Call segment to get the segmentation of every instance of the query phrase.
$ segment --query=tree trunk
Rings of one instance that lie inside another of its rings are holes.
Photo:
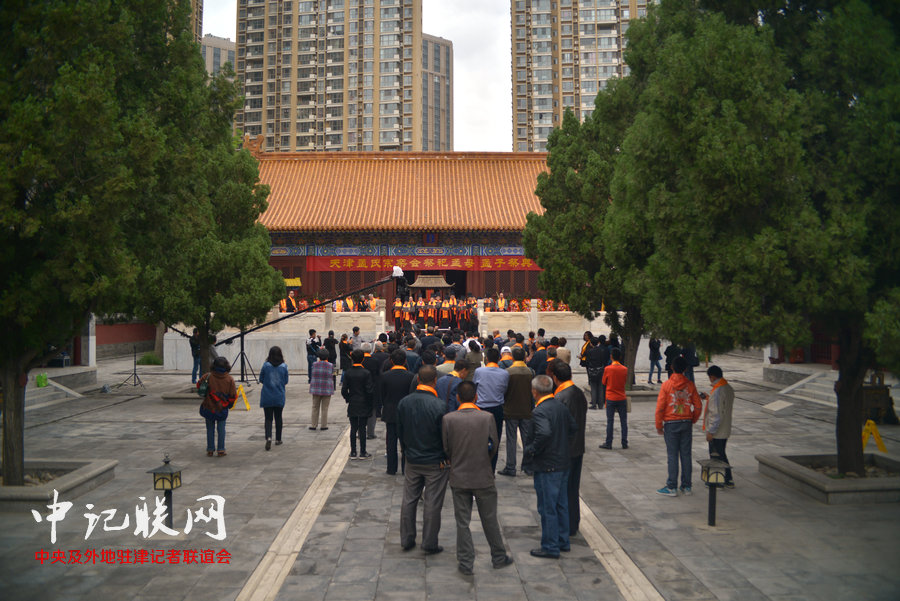
[[[838,405],[836,429],[837,453],[837,466],[840,474],[853,473],[861,477],[865,476],[862,442],[862,387],[867,369],[866,354],[862,344],[862,326],[854,324],[843,328],[839,335],[840,356],[838,360],[839,378],[835,385]]]
[[[21,362],[11,362],[2,366],[1,378],[3,390],[3,413],[2,426],[3,434],[2,457],[2,477],[4,486],[24,486],[24,405],[28,371],[24,367],[28,362]]]
[[[201,376],[210,371],[211,362],[209,332],[209,326],[208,321],[198,327],[199,334],[200,356],[200,374]]]
[[[156,332],[154,348],[154,352],[159,358],[164,360],[164,336],[167,330],[167,326],[162,322],[158,322],[156,328]]]
[[[626,380],[626,390],[631,390],[635,379],[636,355],[644,332],[642,315],[639,308],[635,307],[629,307],[624,316],[624,320],[623,329],[621,333],[624,340],[623,358],[625,366],[628,370],[628,377]]]

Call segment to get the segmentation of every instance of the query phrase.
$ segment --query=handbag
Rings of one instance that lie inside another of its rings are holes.
[[[597,379],[601,378],[604,370],[604,368],[600,367],[592,367],[588,366],[587,369],[588,378],[593,379]]]
[[[201,398],[205,398],[209,391],[209,386],[208,375],[203,377],[198,381],[197,386],[197,393]]]

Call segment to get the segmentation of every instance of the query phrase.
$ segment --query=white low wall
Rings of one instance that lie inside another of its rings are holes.
[[[334,312],[329,308],[323,313],[312,312],[299,314],[257,331],[244,335],[244,350],[255,372],[263,364],[271,346],[280,346],[287,364],[292,371],[299,370],[306,371],[307,364],[305,343],[310,329],[314,329],[322,339],[326,338],[328,331],[333,330],[337,339],[344,333],[351,334],[353,326],[359,326],[363,339],[372,340],[385,330],[384,300],[382,298],[374,312]],[[190,371],[194,367],[188,339],[176,332],[168,331],[164,338],[164,364],[166,369]],[[232,343],[216,345],[216,351],[233,363],[240,353],[240,340],[236,339]],[[216,335],[219,342],[239,333],[237,329],[227,328]],[[266,321],[286,316],[275,309],[268,315]],[[176,328],[183,331],[191,331],[181,323]]]

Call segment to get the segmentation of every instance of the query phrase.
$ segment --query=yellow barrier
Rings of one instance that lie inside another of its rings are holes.
[[[873,420],[867,420],[863,430],[862,437],[863,437],[862,441],[863,449],[864,451],[870,437],[874,437],[878,449],[882,452],[887,453],[887,450],[885,446],[875,423]]]
[[[237,392],[239,396],[243,399],[246,409],[246,411],[250,411],[250,406],[246,395],[244,390],[243,385],[239,385],[237,389]]]

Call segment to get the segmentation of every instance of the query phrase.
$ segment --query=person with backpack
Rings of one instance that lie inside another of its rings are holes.
[[[311,381],[311,373],[313,364],[316,362],[318,355],[318,351],[322,346],[321,338],[317,335],[315,329],[309,329],[309,337],[306,343],[306,353],[308,365],[308,381]]]
[[[265,449],[270,451],[272,444],[272,423],[274,418],[275,428],[275,445],[282,445],[282,414],[285,403],[285,387],[289,379],[288,369],[284,361],[282,352],[279,346],[272,346],[270,350],[268,356],[259,373],[259,381],[262,386],[260,394],[260,407],[263,408],[265,418],[264,425],[266,442]]]
[[[230,409],[234,406],[237,396],[236,384],[233,377],[229,374],[231,367],[226,358],[220,356],[214,360],[210,372],[204,375],[197,383],[198,391],[206,390],[199,411],[200,415],[206,419],[207,441],[207,456],[211,457],[216,454],[221,457],[226,455],[225,444],[225,425]],[[216,448],[215,439],[216,432],[218,432],[218,445]]]

